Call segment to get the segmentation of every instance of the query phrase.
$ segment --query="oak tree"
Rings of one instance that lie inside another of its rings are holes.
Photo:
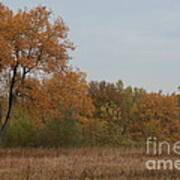
[[[2,125],[0,129],[0,133],[2,133],[9,121],[11,117],[13,107],[15,103],[15,98],[19,95],[18,88],[28,88],[24,84],[25,80],[32,77],[36,77],[40,81],[44,79],[44,77],[51,76],[55,73],[61,73],[66,71],[68,65],[67,64],[70,58],[68,54],[68,50],[74,48],[73,44],[69,41],[67,36],[68,28],[60,17],[53,21],[51,20],[51,16],[52,12],[46,9],[46,7],[37,7],[33,9],[29,10],[25,9],[14,12],[7,7],[0,3],[0,76],[1,90],[7,98],[7,111],[4,116],[4,120]]]

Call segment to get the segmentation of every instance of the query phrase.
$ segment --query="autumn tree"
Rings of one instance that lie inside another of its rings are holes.
[[[53,23],[50,19],[52,12],[48,10],[44,7],[38,7],[31,10],[19,10],[18,12],[14,12],[7,7],[0,3],[0,68],[1,90],[7,98],[7,111],[4,116],[4,120],[0,130],[1,134],[11,118],[13,108],[15,104],[15,99],[19,94],[18,89],[23,88],[29,88],[24,85],[25,80],[31,77],[35,77],[39,80],[43,80],[44,77],[51,76],[55,73],[59,73],[66,72],[68,60],[70,59],[68,53],[68,49],[73,49],[73,45],[69,41],[67,37],[68,27],[66,26],[61,18],[57,18]]]
[[[12,120],[7,130],[6,135],[3,140],[3,145],[19,145],[46,146],[50,146],[75,145],[79,144],[86,135],[88,130],[88,124],[92,121],[91,119],[94,108],[91,99],[88,95],[88,89],[89,87],[86,81],[86,77],[85,73],[84,73],[70,69],[63,73],[54,73],[53,76],[47,78],[41,81],[34,77],[28,78],[24,81],[24,87],[18,88],[17,90],[19,93],[18,100],[14,109]]]
[[[177,96],[173,94],[171,95],[165,95],[160,92],[158,93],[151,93],[147,94],[141,98],[134,104],[133,111],[133,116],[134,120],[131,126],[131,131],[136,140],[143,140],[148,137],[150,136],[154,136],[159,138],[160,139],[177,140],[179,136],[179,132],[178,130],[180,126],[179,125],[179,119],[177,115]]]
[[[97,137],[101,136],[101,140],[99,141],[103,141],[106,143],[112,143],[116,144],[121,143],[122,140],[127,138],[129,135],[130,128],[133,120],[132,113],[132,108],[134,104],[137,100],[138,99],[146,93],[143,89],[133,88],[129,86],[130,87],[124,87],[123,81],[119,80],[118,82],[114,83],[110,83],[105,81],[97,82],[91,82],[90,85],[89,94],[92,99],[94,105],[96,106],[94,116],[95,122],[93,123],[98,125],[95,127],[99,127],[99,132],[97,129]]]
[[[30,78],[25,81],[23,85],[27,88],[22,87],[18,89],[22,97],[26,97],[23,104],[25,112],[26,110],[31,111],[31,115],[34,113],[36,117],[43,121],[45,124],[46,120],[54,118],[63,119],[68,115],[81,122],[87,121],[87,118],[91,116],[94,109],[91,98],[88,95],[88,89],[89,87],[86,81],[86,75],[81,72],[68,70],[64,73],[55,73],[52,77],[44,79],[43,81],[39,81],[34,78]]]

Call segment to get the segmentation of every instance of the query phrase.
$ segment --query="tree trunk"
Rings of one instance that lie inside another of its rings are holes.
[[[7,112],[5,118],[4,122],[2,122],[2,125],[0,129],[0,136],[2,136],[2,132],[3,133],[5,129],[8,124],[9,120],[10,120],[13,106],[14,99],[14,95],[13,91],[15,86],[16,81],[16,77],[17,73],[18,63],[17,63],[13,70],[13,75],[10,86],[9,91],[8,106]]]

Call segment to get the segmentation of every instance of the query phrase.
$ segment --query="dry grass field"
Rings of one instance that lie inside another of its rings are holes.
[[[143,149],[114,148],[78,148],[40,149],[29,149],[0,149],[0,180],[90,180],[90,179],[94,180],[98,179],[113,180],[163,180],[180,179],[180,171],[176,170],[168,171],[150,171],[145,168],[145,161],[151,158],[146,155]],[[173,156],[171,158],[179,158]]]

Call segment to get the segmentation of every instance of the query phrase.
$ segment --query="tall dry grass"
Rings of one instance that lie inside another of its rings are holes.
[[[130,180],[128,179],[137,180],[161,180],[180,179],[180,171],[148,171],[145,167],[145,161],[150,158],[145,154],[144,149],[112,148],[70,148],[48,149],[29,149],[0,149],[0,180],[91,180],[101,179],[110,180]],[[172,156],[173,159],[178,157]]]

